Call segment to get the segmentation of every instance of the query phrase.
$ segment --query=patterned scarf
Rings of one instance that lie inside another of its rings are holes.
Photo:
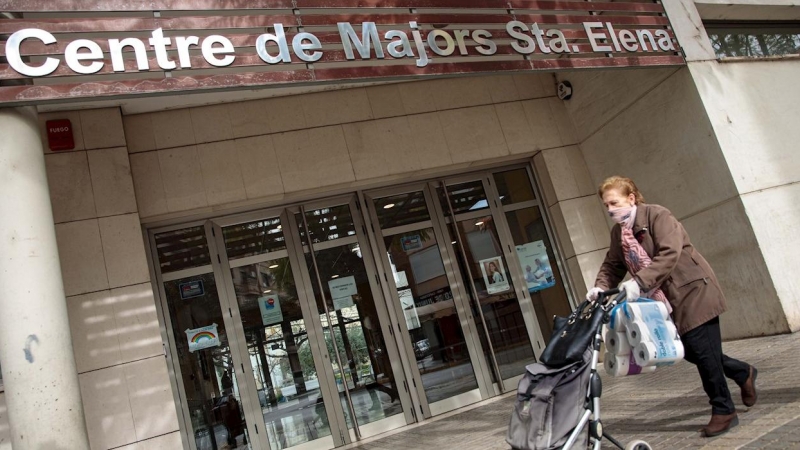
[[[632,231],[633,220],[629,222],[621,225],[621,241],[625,262],[629,272],[635,274],[647,267],[652,263],[651,259],[634,235]],[[672,308],[668,300],[660,287],[656,288],[644,294],[645,297],[664,303],[669,313],[672,314]],[[633,215],[635,218],[635,209]]]

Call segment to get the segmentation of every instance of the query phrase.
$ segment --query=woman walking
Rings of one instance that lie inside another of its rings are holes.
[[[756,384],[757,370],[749,364],[729,357],[722,352],[719,316],[726,308],[724,295],[711,267],[693,246],[684,228],[667,209],[661,206],[644,203],[644,199],[632,179],[615,176],[607,179],[599,186],[598,194],[613,221],[617,223],[612,229],[610,247],[596,279],[595,286],[587,294],[587,300],[596,301],[599,292],[616,287],[629,272],[632,278],[622,284],[628,300],[636,300],[640,295],[664,302],[676,325],[685,349],[685,359],[696,365],[712,410],[711,421],[700,431],[707,437],[720,435],[738,424],[737,413],[725,378],[731,378],[741,389],[741,397],[745,406],[753,406],[757,399]]]

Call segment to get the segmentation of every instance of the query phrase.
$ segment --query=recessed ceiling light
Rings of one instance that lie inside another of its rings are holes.
[[[456,243],[457,245],[457,241],[452,241],[451,244],[455,245]]]
[[[395,206],[395,204],[394,203],[391,203],[384,205],[383,209],[389,209]]]
[[[476,222],[475,225],[476,226],[480,226],[484,224],[484,222],[482,221],[478,221],[480,222]]]
[[[279,265],[278,264],[274,264],[268,267],[271,269],[274,269],[279,267]]]

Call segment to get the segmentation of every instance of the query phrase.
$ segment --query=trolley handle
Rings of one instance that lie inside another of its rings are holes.
[[[599,298],[609,297],[613,295],[619,294],[620,292],[624,292],[624,289],[617,288],[613,288],[599,293]]]
[[[613,288],[599,293],[597,302],[602,305],[604,310],[609,311],[624,300],[626,295],[624,288]],[[606,302],[606,299],[611,297],[616,296],[611,300]]]

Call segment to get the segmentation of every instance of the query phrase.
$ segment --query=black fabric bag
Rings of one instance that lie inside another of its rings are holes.
[[[540,362],[551,367],[562,367],[580,361],[584,353],[589,346],[603,319],[604,312],[598,303],[592,303],[585,301],[567,317],[555,317],[553,333],[540,358]]]

